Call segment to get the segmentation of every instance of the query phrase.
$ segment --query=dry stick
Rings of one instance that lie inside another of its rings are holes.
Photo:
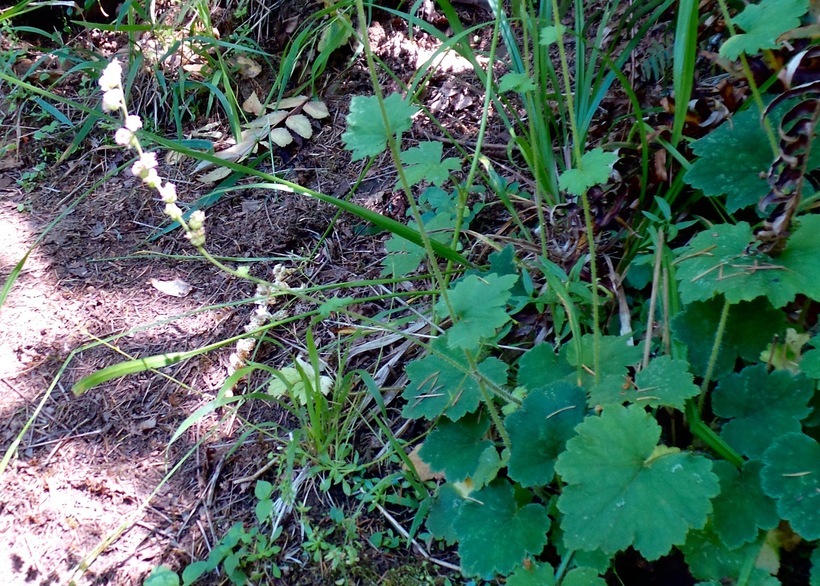
[[[445,568],[455,571],[462,572],[460,567],[445,561],[432,557],[418,541],[414,538],[410,537],[410,535],[390,513],[377,503],[374,503],[375,507],[384,515],[387,520],[404,538],[409,540],[415,547],[417,552],[430,561]]]
[[[644,352],[642,364],[642,368],[648,367],[654,321],[654,316],[657,299],[658,288],[660,283],[661,261],[664,236],[663,229],[658,229],[658,240],[656,244],[656,248],[655,263],[653,277],[653,282],[650,299],[649,309]]]

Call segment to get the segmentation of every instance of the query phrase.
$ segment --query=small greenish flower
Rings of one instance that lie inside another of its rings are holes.
[[[99,85],[103,91],[108,91],[120,88],[122,75],[122,68],[118,61],[114,59],[107,65],[99,79]]]

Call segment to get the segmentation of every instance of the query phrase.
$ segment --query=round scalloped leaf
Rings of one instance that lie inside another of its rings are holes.
[[[720,479],[721,493],[712,501],[713,509],[713,523],[715,531],[726,546],[730,549],[735,549],[748,542],[756,541],[760,529],[769,530],[777,526],[779,520],[774,501],[762,491],[760,478],[761,462],[755,461],[747,461],[741,471],[727,461],[714,462],[713,469]]]
[[[721,436],[733,447],[750,458],[760,458],[771,442],[772,438],[801,429],[800,420],[808,416],[811,411],[808,404],[814,393],[814,386],[811,380],[802,375],[793,375],[787,371],[774,371],[768,374],[766,365],[758,364],[746,368],[721,380],[712,396],[712,406],[716,415],[732,420],[723,425]]]
[[[711,460],[658,445],[661,429],[654,419],[638,406],[625,407],[613,405],[604,408],[601,417],[589,417],[576,428],[577,436],[569,440],[555,467],[567,485],[558,501],[558,508],[565,515],[562,523],[565,544],[570,549],[589,550],[600,549],[609,555],[633,546],[648,560],[654,560],[669,552],[673,545],[683,543],[688,529],[703,527],[711,510],[710,499],[719,493],[718,479],[711,471]]]
[[[367,157],[373,157],[379,155],[386,149],[388,138],[388,133],[377,96],[353,96],[350,103],[350,110],[346,118],[347,122],[347,130],[343,133],[342,138],[346,149],[352,151],[351,160],[355,161]],[[419,110],[407,102],[397,92],[385,97],[383,105],[388,121],[390,134],[399,134],[411,128],[412,124],[412,118]]]
[[[407,401],[402,413],[405,418],[425,418],[432,420],[443,414],[452,420],[456,420],[477,409],[481,399],[479,383],[471,373],[463,371],[467,361],[463,350],[450,348],[446,340],[447,336],[441,336],[431,343],[431,353],[410,363],[405,369],[410,382],[402,394]],[[497,385],[504,385],[507,381],[507,365],[498,359],[491,357],[479,364],[478,369],[482,375]]]
[[[455,423],[446,419],[441,419],[422,445],[419,455],[434,471],[443,472],[449,482],[459,482],[474,475],[484,452],[488,450],[495,452],[494,443],[485,437],[490,425],[490,419],[485,416],[464,416]]]
[[[761,475],[763,490],[777,501],[777,510],[781,517],[790,523],[794,531],[807,540],[820,539],[820,444],[814,439],[800,432],[783,435],[776,439],[765,453],[763,459],[764,465]]]
[[[510,437],[511,445],[508,471],[511,478],[526,487],[547,485],[554,479],[554,464],[559,454],[563,452],[567,440],[575,435],[574,428],[583,420],[585,413],[585,395],[582,389],[566,382],[560,382],[543,389],[539,389],[528,394],[520,407],[506,419],[505,426]]]
[[[553,567],[547,563],[535,563],[529,562],[527,565],[518,567],[506,580],[506,586],[552,586],[555,584]],[[566,584],[565,580],[562,584]]]
[[[487,577],[497,574],[506,574],[522,563],[525,558],[539,554],[546,544],[550,521],[545,507],[532,503],[522,506],[516,501],[513,486],[504,480],[497,480],[488,486],[477,492],[471,494],[471,498],[462,505],[460,513],[454,522],[455,531],[458,536],[462,569],[465,575]]]

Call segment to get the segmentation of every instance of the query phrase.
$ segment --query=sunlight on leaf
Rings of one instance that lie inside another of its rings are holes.
[[[578,168],[566,170],[559,178],[559,189],[581,197],[590,187],[607,182],[613,167],[619,158],[616,152],[606,152],[600,148],[595,148],[583,154]]]
[[[737,59],[742,52],[752,56],[763,49],[774,49],[779,48],[778,37],[784,33],[799,26],[801,18],[808,10],[808,0],[763,0],[758,4],[751,4],[746,6],[744,10],[732,19],[733,23],[742,28],[746,32],[735,35],[727,40],[720,49],[720,55],[731,60]]]
[[[590,416],[577,427],[577,436],[568,441],[565,452],[560,455],[555,468],[567,484],[558,501],[558,508],[565,515],[563,524],[565,545],[572,549],[589,550],[600,549],[610,555],[632,546],[650,561],[668,553],[672,546],[683,543],[688,529],[703,527],[711,510],[710,499],[719,493],[718,479],[711,471],[711,461],[703,457],[658,446],[661,429],[654,419],[640,407],[608,406],[600,417]]]
[[[354,96],[351,100],[349,113],[347,117],[347,130],[343,133],[342,138],[346,149],[352,152],[352,160],[355,161],[363,158],[376,156],[383,152],[387,145],[388,137],[377,96],[366,97]],[[391,134],[399,134],[410,129],[412,125],[412,118],[419,110],[408,103],[399,95],[395,93],[387,97],[384,102]]]
[[[404,169],[405,176],[410,186],[415,185],[423,181],[427,181],[439,187],[450,178],[450,172],[456,170],[460,167],[459,160],[453,157],[442,160],[442,154],[443,146],[441,142],[433,142],[420,142],[418,146],[406,150],[401,153],[401,161],[405,164]],[[397,182],[397,189],[401,184]]]

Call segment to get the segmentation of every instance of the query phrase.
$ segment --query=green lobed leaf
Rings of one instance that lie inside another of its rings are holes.
[[[454,522],[460,513],[465,500],[452,483],[446,483],[439,486],[437,493],[430,508],[426,522],[426,526],[430,533],[437,538],[444,539],[447,544],[453,544],[458,539],[454,527]]]
[[[741,372],[730,375],[721,380],[712,395],[712,407],[716,415],[731,420],[723,425],[720,435],[734,448],[751,459],[760,458],[773,439],[789,432],[800,431],[800,421],[810,414],[809,402],[814,392],[814,383],[803,375],[794,375],[787,371],[774,371],[768,374],[765,363],[744,368]]]
[[[707,196],[727,195],[726,208],[730,213],[756,204],[771,190],[764,178],[772,163],[773,155],[759,116],[759,111],[754,107],[737,114],[704,137],[692,143],[692,151],[698,158],[684,176],[685,181],[695,189],[699,189]]]
[[[661,429],[654,419],[638,406],[625,407],[613,405],[604,408],[601,417],[590,416],[576,428],[577,436],[567,442],[566,451],[559,456],[555,468],[567,484],[558,500],[558,508],[564,515],[563,527],[565,545],[571,549],[587,550],[600,549],[609,555],[632,546],[650,561],[668,553],[672,546],[683,543],[689,529],[703,527],[711,510],[710,499],[719,493],[718,479],[711,471],[711,460],[658,445]]]
[[[776,499],[778,512],[783,519],[788,520],[794,531],[807,540],[820,540],[820,444],[814,439],[798,431],[781,436],[775,440],[763,456],[764,467],[761,473],[762,487],[766,494]]]
[[[508,73],[503,75],[499,81],[498,88],[498,93],[505,93],[509,91],[514,91],[520,93],[536,90],[536,86],[529,75],[526,73]]]
[[[730,309],[719,353],[712,372],[713,379],[719,379],[733,371],[738,357],[748,361],[757,361],[760,354],[778,333],[785,329],[786,321],[784,313],[773,308],[767,299],[759,298],[749,302],[743,302],[733,305]],[[671,320],[672,336],[686,347],[688,361],[694,374],[701,377],[705,375],[719,322],[724,300],[720,297],[703,302],[693,302]]]
[[[418,455],[435,471],[444,473],[449,482],[460,482],[475,474],[482,454],[489,449],[495,452],[498,459],[493,442],[485,437],[490,425],[490,419],[486,416],[473,414],[462,418],[455,422],[445,419],[441,419],[425,440]]]
[[[764,494],[761,486],[760,473],[763,464],[758,461],[746,461],[741,471],[727,461],[716,461],[712,468],[720,479],[721,493],[712,501],[713,509],[713,528],[723,543],[731,550],[736,549],[746,543],[756,541],[760,530],[768,530],[777,526],[779,519],[774,500]]]
[[[527,557],[539,554],[546,544],[550,521],[545,506],[531,503],[520,507],[516,500],[512,484],[504,480],[496,480],[490,485],[471,495],[471,499],[464,503],[454,525],[459,541],[459,552],[463,571],[466,575],[487,577],[496,574],[507,574]]]
[[[642,354],[641,345],[635,346],[629,344],[631,336],[601,336],[599,340],[599,374],[601,378],[611,375],[623,375],[627,373],[627,368],[636,364],[641,360]],[[576,367],[580,364],[582,368],[583,383],[590,387],[594,379],[594,369],[595,339],[592,334],[584,334],[580,342],[580,356],[574,343],[565,345],[562,349],[561,354],[571,366]]]
[[[442,160],[443,144],[438,141],[424,141],[414,147],[401,152],[401,160],[405,165],[404,170],[405,178],[411,186],[426,180],[433,185],[440,186],[450,178],[450,172],[456,170],[461,166],[458,159],[452,157]],[[397,181],[396,190],[402,186]]]
[[[746,6],[744,10],[732,19],[733,23],[742,28],[745,32],[734,35],[723,44],[719,52],[721,56],[731,60],[737,60],[742,53],[753,55],[764,49],[777,49],[780,45],[778,39],[781,35],[799,26],[801,17],[806,14],[808,7],[808,0],[763,0],[758,4],[751,4]]]
[[[606,152],[600,148],[595,148],[582,155],[581,160],[577,168],[566,170],[559,178],[559,189],[581,197],[590,187],[607,182],[613,167],[619,158],[616,152]]]
[[[415,271],[427,256],[424,247],[410,241],[396,234],[392,234],[385,244],[386,254],[382,262],[383,266],[381,277],[401,278]],[[431,241],[444,243],[451,240],[454,224],[452,217],[449,213],[440,213],[427,220],[424,225],[424,229],[428,234]],[[417,229],[416,222],[408,222],[408,227]]]
[[[677,277],[680,282],[679,288],[682,301],[686,304],[696,301],[705,301],[722,293],[730,303],[749,301],[761,296],[767,297],[775,307],[781,307],[792,301],[798,293],[816,300],[820,298],[820,280],[813,278],[820,270],[820,216],[812,215],[799,218],[799,226],[789,240],[783,253],[776,260],[755,250],[756,242],[748,223],[716,225],[699,233],[688,245],[679,250]]]
[[[746,544],[738,548],[731,550],[723,543],[711,524],[700,530],[690,531],[685,544],[680,547],[692,576],[700,580],[713,580],[720,583],[724,580],[734,582],[740,575],[747,560],[756,558],[760,552],[763,538],[759,536],[755,542]]]
[[[578,567],[569,571],[566,576],[561,582],[561,586],[606,586],[606,582],[599,574],[597,570],[587,567]]]
[[[347,122],[347,130],[343,133],[342,138],[346,149],[352,152],[351,160],[355,161],[367,157],[373,157],[382,153],[386,149],[388,138],[388,132],[385,126],[377,96],[353,96],[350,103],[350,110],[346,118]],[[398,94],[394,93],[384,99],[384,107],[387,113],[391,134],[399,134],[411,128],[412,124],[412,118],[419,110],[412,106]]]
[[[669,406],[684,411],[685,400],[698,394],[700,389],[693,383],[693,376],[688,369],[688,363],[683,360],[675,360],[668,356],[662,356],[651,361],[647,367],[639,372],[634,383],[629,376],[621,375],[608,375],[601,382],[590,389],[590,406],[613,404],[633,403],[650,407]]]
[[[462,350],[450,347],[447,341],[447,336],[441,336],[433,340],[431,353],[408,364],[406,372],[410,382],[404,390],[403,395],[407,402],[402,412],[404,417],[413,419],[422,417],[432,420],[444,414],[452,420],[457,420],[466,414],[476,410],[481,400],[481,393],[478,380],[470,373],[462,370],[468,363]],[[501,386],[507,383],[507,365],[497,358],[491,357],[486,359],[478,365],[479,372],[495,384]]]
[[[506,304],[511,295],[511,290],[518,279],[518,275],[503,275],[490,274],[482,277],[469,275],[459,282],[449,293],[449,300],[455,315],[450,316],[448,307],[443,299],[436,303],[435,310],[440,317],[451,317],[454,322],[448,332],[448,344],[453,348],[461,348],[467,350],[477,350],[480,346],[482,339],[493,337],[497,330],[509,321],[510,317],[506,310]]]
[[[539,388],[569,377],[574,377],[576,370],[564,359],[557,354],[551,344],[545,343],[540,343],[523,354],[520,359],[517,380],[517,384],[530,390]]]
[[[505,583],[508,586],[553,586],[555,583],[553,567],[547,563],[531,563],[526,566],[519,566],[513,573],[509,575]],[[565,580],[562,584],[566,584]]]
[[[524,400],[520,408],[506,418],[504,426],[509,435],[511,444],[508,472],[510,477],[525,487],[546,485],[552,482],[554,475],[554,464],[559,454],[563,452],[567,440],[575,435],[574,428],[583,420],[585,413],[585,395],[582,389],[567,382],[559,382],[544,388],[530,392]]]

